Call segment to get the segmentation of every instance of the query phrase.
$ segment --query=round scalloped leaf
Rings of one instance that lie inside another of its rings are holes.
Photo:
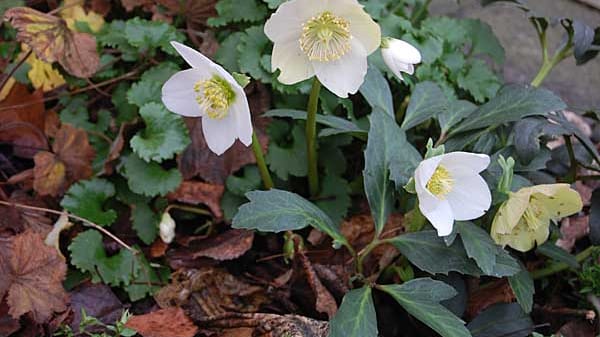
[[[74,214],[102,226],[110,225],[117,219],[117,214],[113,209],[105,210],[104,203],[111,197],[115,195],[115,189],[113,184],[103,179],[91,179],[93,180],[81,181],[71,186],[61,202],[61,206],[65,209]]]

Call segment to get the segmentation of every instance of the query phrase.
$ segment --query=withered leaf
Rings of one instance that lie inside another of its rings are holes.
[[[47,321],[54,312],[60,312],[66,310],[68,297],[62,286],[66,273],[66,264],[54,248],[45,245],[42,236],[32,231],[28,231],[12,238],[8,251],[6,247],[2,248],[2,272],[0,279],[0,298],[8,291],[7,301],[10,315],[16,319],[30,311],[34,320],[39,323]]]
[[[221,261],[226,260],[231,260],[239,257],[248,251],[252,246],[254,236],[254,232],[252,231],[240,229],[232,229],[216,236],[205,239],[194,249],[193,258],[203,257],[207,257]]]
[[[112,324],[119,319],[123,310],[123,306],[118,298],[107,285],[101,284],[84,283],[76,288],[70,293],[71,301],[71,309],[73,313],[73,318],[70,325],[74,329],[78,329],[82,317],[80,309],[84,309],[87,315],[92,316],[107,324]]]
[[[63,124],[58,131],[54,142],[52,146],[54,153],[46,152],[40,152],[35,155],[34,159],[35,163],[34,172],[34,189],[41,195],[47,195],[56,196],[63,193],[74,182],[83,179],[89,178],[93,173],[91,164],[95,156],[95,151],[89,143],[87,134],[85,130],[76,128],[68,124]]]
[[[51,63],[57,61],[71,74],[77,77],[87,78],[93,75],[98,69],[100,65],[99,55],[96,49],[96,42],[95,37],[89,34],[71,31],[67,26],[64,20],[58,17],[40,12],[29,7],[14,7],[5,12],[4,19],[10,22],[17,31],[17,39],[30,47],[40,59]]]
[[[224,186],[222,185],[212,184],[195,181],[185,181],[180,184],[178,189],[168,195],[168,199],[190,204],[197,204],[201,203],[207,205],[216,218],[221,218],[223,215],[220,205],[220,201],[224,191]]]
[[[192,337],[197,333],[198,329],[191,320],[185,313],[183,309],[174,307],[169,307],[171,308],[162,309],[143,315],[132,316],[126,323],[126,327],[133,329],[144,337]]]
[[[42,101],[43,95],[43,91],[38,91],[31,93],[25,85],[18,83],[14,85],[6,99],[0,102],[0,141],[9,142],[15,145],[15,154],[22,157],[31,158],[40,150],[46,150],[48,147],[47,140],[44,134],[45,118],[45,109]]]
[[[497,303],[510,303],[515,300],[515,296],[507,279],[501,279],[474,291],[470,294],[467,307],[465,314],[467,318],[472,318],[477,316],[481,312],[490,306]]]
[[[336,301],[328,290],[324,286],[315,271],[310,261],[301,249],[296,255],[306,275],[308,282],[314,293],[316,298],[315,308],[319,312],[327,314],[330,320],[334,316],[338,309]]]

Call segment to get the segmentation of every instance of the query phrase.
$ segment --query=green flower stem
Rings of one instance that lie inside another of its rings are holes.
[[[310,195],[314,197],[318,194],[319,190],[318,161],[318,157],[316,145],[317,140],[316,137],[316,118],[318,105],[319,95],[321,87],[319,80],[315,76],[313,83],[308,102],[307,109],[306,132],[308,172],[309,188]]]
[[[548,47],[546,41],[546,37],[545,32],[538,32],[543,55],[543,62],[541,67],[534,79],[532,80],[531,85],[535,87],[539,87],[555,66],[565,59],[569,57],[573,53],[572,49],[573,45],[572,38],[570,35],[567,42],[564,47],[555,53],[552,58],[549,58],[548,53]]]
[[[531,277],[535,280],[544,278],[562,271],[569,269],[570,267],[568,264],[560,262],[561,263],[556,263],[549,266],[545,268],[537,270],[531,272]],[[592,253],[600,248],[600,247],[591,245],[587,248],[575,256],[578,263],[582,262],[592,255]]]
[[[193,213],[201,215],[212,216],[213,214],[209,211],[205,209],[191,206],[188,206],[176,204],[171,204],[165,209],[165,213],[172,209],[178,209],[186,212]]]
[[[273,188],[273,182],[270,174],[264,159],[262,148],[258,139],[255,132],[253,132],[252,137],[252,149],[254,153],[256,160],[257,165],[263,182],[264,188],[268,190]]]

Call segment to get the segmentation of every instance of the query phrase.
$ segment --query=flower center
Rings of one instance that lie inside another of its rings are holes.
[[[346,19],[333,15],[331,12],[325,11],[307,21],[303,25],[303,32],[299,40],[301,49],[308,57],[312,61],[318,61],[325,62],[337,60],[347,53],[350,49],[350,34],[349,23]]]
[[[196,100],[200,106],[206,113],[209,118],[214,119],[221,119],[227,116],[229,108],[235,99],[235,93],[228,81],[215,74],[212,78],[196,82],[194,86],[194,91],[197,93]]]
[[[454,182],[450,174],[446,168],[440,165],[439,165],[434,172],[430,179],[426,185],[426,188],[433,194],[439,197],[443,197],[449,193],[452,189]]]
[[[543,207],[539,204],[540,202],[533,195],[530,199],[530,202],[523,215],[522,218],[526,222],[528,226],[532,231],[537,230],[539,226],[544,224],[544,222],[548,223],[547,222]]]

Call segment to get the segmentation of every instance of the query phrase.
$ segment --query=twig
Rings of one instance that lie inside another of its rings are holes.
[[[0,91],[2,91],[2,90],[9,80],[14,74],[18,68],[22,65],[31,54],[33,52],[32,51],[31,48],[11,70],[3,80],[1,84],[0,85]]]
[[[547,313],[559,315],[581,316],[588,320],[592,320],[596,318],[596,314],[593,310],[583,309],[577,309],[565,307],[555,308],[547,306],[540,306],[536,305],[536,309]]]
[[[86,219],[69,213],[64,211],[59,211],[51,209],[40,207],[31,206],[18,203],[7,202],[0,200],[0,204],[19,208],[37,211],[42,212],[46,212],[58,215],[65,215],[71,218],[79,221],[87,225],[96,229],[104,234],[109,237],[123,247],[130,251],[135,255],[139,252],[127,244],[113,234],[108,231],[102,227]]]

